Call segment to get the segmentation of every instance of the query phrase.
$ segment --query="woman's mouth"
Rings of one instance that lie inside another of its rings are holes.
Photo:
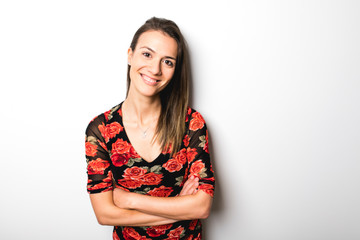
[[[152,86],[156,85],[159,81],[159,80],[154,79],[144,74],[140,74],[144,82],[148,85]]]

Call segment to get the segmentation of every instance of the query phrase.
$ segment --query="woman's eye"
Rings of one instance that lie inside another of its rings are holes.
[[[174,66],[173,62],[168,60],[164,60],[164,62],[167,66],[172,67]]]
[[[144,51],[143,56],[147,57],[147,58],[151,56],[150,53],[146,52],[145,53]]]

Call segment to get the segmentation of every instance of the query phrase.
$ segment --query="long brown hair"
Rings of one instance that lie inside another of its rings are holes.
[[[185,121],[189,99],[189,63],[187,46],[184,38],[179,28],[173,21],[161,18],[153,17],[145,22],[135,33],[131,43],[130,47],[134,52],[139,38],[142,33],[152,30],[160,31],[166,34],[176,40],[178,48],[175,70],[174,74],[169,84],[160,92],[161,106],[161,110],[155,134],[161,145],[163,152],[171,146],[171,154],[177,153],[180,149],[185,132]],[[129,91],[131,79],[130,78],[130,66],[128,66],[127,79],[127,94]]]

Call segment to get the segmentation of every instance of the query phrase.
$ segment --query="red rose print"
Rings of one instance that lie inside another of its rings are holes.
[[[111,183],[110,182],[112,183],[112,172],[110,171],[109,170],[107,176],[104,180],[103,178],[103,182]]]
[[[108,116],[110,115],[111,110],[109,110],[104,113],[104,115],[107,122],[109,120]]]
[[[190,136],[186,135],[183,140],[185,147],[188,147],[190,138],[188,137]]]
[[[133,147],[131,146],[129,154],[130,154],[130,158],[141,158],[141,156],[137,154],[137,153]]]
[[[104,174],[105,169],[109,167],[110,165],[110,163],[109,162],[104,160],[100,158],[96,158],[98,159],[89,162],[87,168],[89,176],[90,175],[100,174]]]
[[[102,182],[100,183],[95,185],[91,187],[88,187],[88,191],[98,190],[100,189],[109,187],[112,184],[107,182]],[[107,189],[103,190],[106,191],[113,189],[111,188]]]
[[[160,197],[167,197],[172,193],[170,192],[174,192],[173,191],[171,187],[160,186],[162,187],[156,188],[148,192],[147,194],[151,196]]]
[[[103,122],[101,126],[100,124],[98,127],[101,133],[105,140],[105,142],[108,142],[110,138],[112,138],[116,136],[118,134],[123,130],[123,128],[118,122],[114,122],[107,125],[106,126]]]
[[[140,236],[142,237],[138,240],[151,240],[151,239],[144,237],[146,236]]]
[[[97,141],[102,148],[107,151],[107,147],[104,143],[99,140],[97,140]]]
[[[162,235],[165,234],[165,230],[159,230],[152,228],[147,228],[147,231],[146,231],[149,236],[152,237],[157,237]]]
[[[129,160],[130,157],[129,154],[125,153],[126,154],[122,154],[114,153],[116,154],[112,154],[111,157],[112,162],[116,167],[120,167],[127,164]]]
[[[113,189],[112,184],[112,173],[113,172],[109,171],[107,177],[100,182],[101,183],[95,184],[95,185],[91,187],[88,185],[88,190],[89,191],[98,190],[104,188],[108,188],[102,191],[106,191],[111,190]],[[88,184],[93,182],[94,181],[88,181]]]
[[[119,138],[116,142],[112,144],[112,148],[111,152],[114,153],[122,154],[125,153],[129,153],[132,147],[127,141],[123,141],[125,140]]]
[[[169,237],[178,238],[179,238],[181,234],[184,230],[184,228],[180,226],[179,227],[175,229],[170,231],[168,234]]]
[[[192,230],[194,230],[197,224],[198,220],[196,219],[197,220],[192,220],[189,225],[189,229]]]
[[[120,240],[120,239],[117,234],[115,230],[113,232],[113,240]]]
[[[196,240],[201,240],[202,238],[202,236],[200,232],[197,237],[193,239]]]
[[[189,115],[190,115],[192,111],[193,110],[189,107],[188,106],[187,113]]]
[[[209,177],[211,178],[202,178],[202,180],[207,181],[214,182],[215,180],[215,178],[213,177]]]
[[[169,159],[166,163],[162,165],[167,171],[172,172],[179,171],[182,167],[182,166],[177,160],[173,159]]]
[[[121,124],[117,122],[113,122],[106,126],[107,133],[111,139],[112,138],[116,136],[116,135],[120,133],[123,129],[124,128],[120,125]]]
[[[208,131],[206,130],[205,144],[203,150],[207,153],[209,153],[208,144]]]
[[[132,228],[130,227],[125,227],[122,232],[125,239],[128,240],[139,240],[141,237],[141,235]]]
[[[187,162],[187,158],[186,149],[183,149],[177,153],[174,158],[182,165],[186,163]]]
[[[180,186],[183,186],[186,181],[188,178],[188,176],[189,168],[186,168],[185,171],[182,183],[181,182]]]
[[[208,142],[206,142],[203,149],[206,153],[209,153],[208,144]]]
[[[186,117],[185,122],[188,122],[190,114],[191,114],[192,109],[189,107],[188,106]]]
[[[195,158],[197,154],[196,148],[187,148],[187,159],[189,163],[192,162]]]
[[[172,226],[172,224],[165,224],[167,225],[162,225],[152,226],[152,228],[159,230],[167,230],[171,228]]]
[[[196,161],[192,164],[192,165],[190,169],[190,173],[193,174],[197,176],[205,166],[205,164],[201,161],[203,160],[198,160]]]
[[[201,113],[195,112],[192,115],[193,118],[192,119],[190,122],[189,129],[193,131],[199,130],[199,129],[203,128],[203,127],[205,123],[205,122],[203,118],[200,114]]]
[[[200,184],[198,188],[199,189],[203,191],[213,197],[214,195],[214,187],[212,185],[208,184]]]
[[[85,144],[86,155],[92,157],[96,156],[97,152],[97,146],[92,144],[93,143],[87,142]]]
[[[166,155],[167,154],[171,153],[172,149],[172,145],[170,143],[169,145],[164,148],[166,149],[163,149],[162,154]]]
[[[145,174],[145,175],[141,177],[141,181],[142,180],[144,184],[149,185],[157,185],[161,182],[163,175],[161,174],[156,174],[152,172],[151,173]]]
[[[124,173],[123,177],[126,179],[132,179],[139,180],[144,176],[147,171],[146,169],[141,168],[134,166],[136,167],[128,168],[124,171]]]
[[[193,235],[191,235],[184,240],[193,240]]]
[[[126,188],[131,189],[135,189],[141,186],[142,186],[142,181],[138,180],[124,179],[119,179],[118,182],[120,185]]]
[[[168,225],[164,225],[152,226],[152,227],[147,229],[147,232],[150,237],[156,237],[162,235],[164,235],[166,231],[167,230],[171,228],[172,226],[172,224],[166,224]]]
[[[209,136],[204,119],[200,114],[191,108],[187,108],[186,119],[186,130],[183,136],[180,149],[173,153],[171,144],[161,149],[161,159],[151,164],[144,161],[131,144],[127,137],[122,124],[122,117],[121,104],[93,120],[86,130],[87,135],[85,141],[88,178],[87,188],[89,193],[105,192],[117,188],[127,191],[154,197],[168,198],[177,195],[191,175],[199,178],[198,190],[206,193],[213,197],[215,181],[210,161],[208,140]],[[194,219],[183,223],[178,222],[173,224],[154,226],[149,225],[145,227],[137,226],[124,226],[114,227],[113,239],[140,240],[162,239],[171,240],[201,240],[201,220]]]

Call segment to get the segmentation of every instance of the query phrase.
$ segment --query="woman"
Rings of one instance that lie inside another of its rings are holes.
[[[128,52],[128,87],[125,101],[93,119],[86,130],[86,148],[88,180],[88,190],[95,214],[100,225],[114,225],[113,239],[201,239],[201,220],[208,217],[212,202],[214,186],[214,178],[208,150],[208,134],[204,120],[198,112],[188,107],[188,53],[184,39],[177,25],[171,21],[154,17],[148,20],[135,34]]]

